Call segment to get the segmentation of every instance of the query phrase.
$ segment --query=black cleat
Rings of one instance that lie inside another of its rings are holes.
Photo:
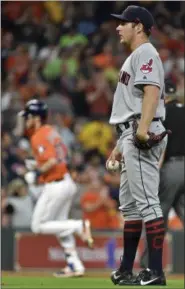
[[[158,275],[157,272],[154,271],[149,269],[144,269],[138,274],[135,281],[136,281],[136,284],[134,285],[149,286],[156,285],[165,286],[166,284],[166,279],[163,271],[161,275]]]
[[[112,272],[111,277],[112,282],[116,285],[119,284],[119,286],[121,281],[124,284],[122,285],[130,284],[130,280],[133,279],[135,279],[135,276],[134,278],[132,272],[128,272],[128,271],[123,272],[123,273],[119,271],[119,269],[117,270]]]
[[[133,286],[140,285],[136,279],[136,276],[134,274],[130,273],[125,276],[121,278],[120,279],[119,283],[117,284],[120,286],[126,286],[124,285]]]
[[[113,283],[116,285],[119,283],[121,276],[121,272],[119,270],[119,269],[115,271],[112,271],[111,276],[110,276]]]

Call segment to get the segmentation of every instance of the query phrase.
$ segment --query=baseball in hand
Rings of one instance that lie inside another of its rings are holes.
[[[120,165],[119,161],[115,160],[114,162],[111,160],[107,162],[106,165],[106,169],[109,171],[115,172],[119,170],[120,169]]]

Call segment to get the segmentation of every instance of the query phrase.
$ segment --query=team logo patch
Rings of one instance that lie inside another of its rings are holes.
[[[153,59],[150,59],[148,62],[148,63],[143,64],[140,69],[141,72],[145,74],[152,72],[153,68],[152,69]]]
[[[38,151],[41,155],[45,150],[44,146],[40,146],[38,147]]]

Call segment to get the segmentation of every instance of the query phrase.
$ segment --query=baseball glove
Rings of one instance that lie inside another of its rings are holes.
[[[155,146],[157,146],[166,135],[171,134],[171,132],[170,130],[166,130],[163,132],[157,135],[153,133],[149,132],[148,133],[149,138],[148,139],[147,141],[143,141],[138,138],[136,134],[138,126],[137,120],[134,120],[133,125],[133,142],[134,146],[141,150],[148,150]]]

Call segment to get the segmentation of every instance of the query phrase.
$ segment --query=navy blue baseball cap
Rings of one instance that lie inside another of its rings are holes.
[[[146,8],[139,6],[129,5],[120,15],[118,14],[112,14],[110,15],[117,19],[125,22],[142,23],[144,27],[148,30],[151,30],[154,24],[154,20],[152,15]]]

